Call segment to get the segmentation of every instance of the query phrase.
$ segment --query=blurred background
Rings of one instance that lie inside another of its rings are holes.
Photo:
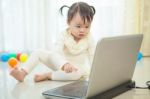
[[[55,46],[56,39],[60,34],[63,30],[64,31],[67,27],[66,21],[68,8],[63,10],[65,16],[61,16],[59,10],[61,6],[66,5],[71,6],[75,2],[80,1],[78,0],[0,0],[0,99],[44,99],[41,93],[46,90],[50,88],[54,88],[67,83],[68,82],[53,82],[51,81],[39,83],[34,83],[33,78],[36,73],[40,73],[51,70],[49,68],[40,63],[33,71],[30,75],[27,76],[24,83],[18,83],[14,78],[9,75],[11,68],[15,68],[15,66],[24,66],[24,62],[28,59],[30,52],[36,49],[44,49],[49,50]],[[124,35],[139,34],[143,34],[144,37],[140,52],[138,55],[136,67],[133,77],[133,79],[136,83],[137,86],[146,86],[145,82],[150,80],[150,56],[150,38],[150,0],[80,0],[86,2],[90,5],[94,6],[96,10],[96,14],[95,14],[91,29],[93,36],[96,41],[104,37],[113,36]],[[123,99],[125,98],[130,99],[134,98],[135,99],[150,99],[149,90],[134,90],[124,94],[119,97],[114,99]],[[143,58],[141,57],[146,56]]]
[[[79,1],[79,0],[0,0],[0,52],[15,51],[30,51],[41,48],[45,49],[49,49],[54,46],[55,41],[57,36],[67,27],[66,21],[67,7],[64,11],[64,16],[61,16],[59,10],[61,6],[66,5],[70,6],[73,3]],[[80,0],[86,2],[90,5],[94,6],[96,9],[96,14],[93,21],[91,31],[96,41],[97,40],[102,37],[111,36],[121,35],[134,34],[144,34],[143,45],[142,43],[141,51],[143,54],[143,56],[150,56],[150,4],[150,0]]]

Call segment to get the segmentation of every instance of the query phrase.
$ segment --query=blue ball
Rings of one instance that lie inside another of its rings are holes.
[[[9,58],[9,54],[5,54],[7,53],[1,55],[1,61],[6,62],[7,62]]]
[[[137,59],[138,61],[142,59],[143,56],[141,52],[139,52],[138,55]]]

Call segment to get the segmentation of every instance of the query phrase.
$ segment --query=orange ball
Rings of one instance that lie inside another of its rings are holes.
[[[8,61],[8,63],[11,68],[15,68],[17,64],[17,59],[15,58],[10,58]]]

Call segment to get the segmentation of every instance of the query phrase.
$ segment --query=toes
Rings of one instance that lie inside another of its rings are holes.
[[[42,75],[37,75],[37,73],[34,77],[34,81],[36,82],[45,81],[43,80],[48,80],[46,76],[41,74]]]
[[[34,81],[37,82],[38,82],[42,80],[42,77],[41,76],[36,74],[34,77]]]
[[[22,72],[17,69],[13,69],[10,73],[10,75],[20,82],[23,82],[24,78],[24,76]]]

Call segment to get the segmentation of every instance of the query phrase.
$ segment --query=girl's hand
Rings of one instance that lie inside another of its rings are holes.
[[[70,73],[74,71],[77,71],[77,68],[71,64],[70,63],[66,63],[62,68],[62,70],[66,72],[66,73]]]

